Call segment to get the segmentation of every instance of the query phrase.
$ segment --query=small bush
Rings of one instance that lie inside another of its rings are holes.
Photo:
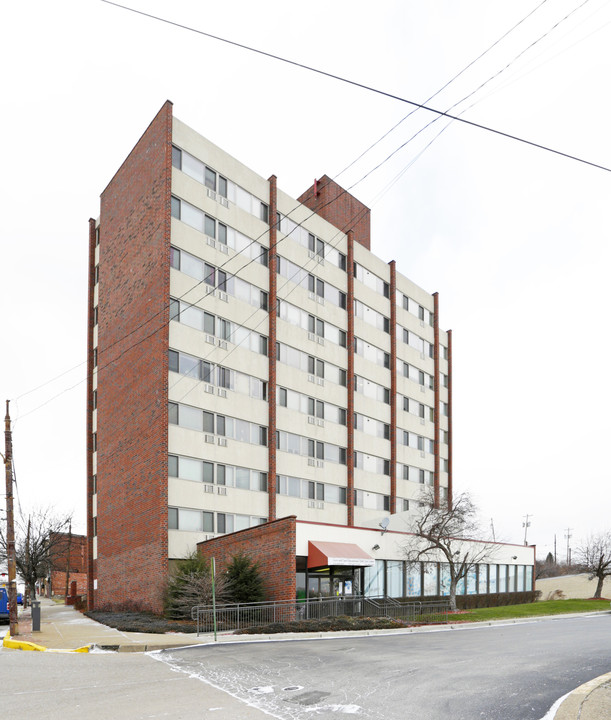
[[[190,620],[192,606],[212,604],[212,580],[210,562],[195,552],[186,558],[179,561],[175,570],[169,579],[164,600],[164,613],[169,618],[179,620]],[[215,579],[215,593],[217,601],[225,599],[227,592],[227,576],[218,574]]]
[[[236,603],[241,603],[258,602],[264,600],[263,582],[259,569],[259,565],[246,555],[238,554],[233,557],[227,568],[227,572],[226,576],[229,583],[228,594],[228,601]]]

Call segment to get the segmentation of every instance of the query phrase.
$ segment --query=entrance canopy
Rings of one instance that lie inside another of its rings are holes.
[[[373,566],[375,563],[375,559],[369,555],[357,545],[351,543],[308,541],[308,568],[312,568],[328,566],[341,566],[358,567]]]

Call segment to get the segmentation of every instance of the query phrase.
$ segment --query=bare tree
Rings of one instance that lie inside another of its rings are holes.
[[[408,562],[413,563],[430,560],[441,553],[448,566],[450,581],[449,596],[451,610],[456,610],[456,594],[458,582],[467,576],[475,566],[488,560],[493,553],[494,544],[486,542],[473,542],[475,538],[481,537],[482,532],[477,519],[477,509],[469,493],[458,494],[450,506],[444,501],[439,508],[434,506],[434,492],[430,491],[423,496],[421,511],[409,529],[417,539],[405,547],[405,555]]]
[[[47,577],[53,565],[65,552],[65,531],[71,523],[71,516],[56,516],[50,508],[34,510],[30,513],[17,516],[15,520],[15,539],[16,569],[18,574],[25,584],[30,600],[35,599],[36,595],[36,581]],[[6,529],[0,526],[0,560],[5,561],[7,549],[6,538]]]
[[[590,536],[578,549],[577,554],[584,571],[589,573],[589,580],[596,578],[598,580],[594,598],[601,598],[604,581],[606,577],[611,577],[611,532],[608,532]]]

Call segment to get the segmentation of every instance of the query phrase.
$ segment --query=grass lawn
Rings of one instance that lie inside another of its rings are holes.
[[[463,622],[471,622],[502,619],[525,618],[536,616],[610,610],[610,600],[574,599],[564,599],[562,600],[544,601],[525,604],[475,609],[463,612],[456,616],[456,621]]]

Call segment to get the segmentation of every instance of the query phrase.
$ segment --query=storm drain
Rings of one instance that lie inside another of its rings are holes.
[[[313,690],[293,696],[289,698],[284,698],[284,701],[304,705],[312,705],[317,703],[331,694],[327,692]]]

